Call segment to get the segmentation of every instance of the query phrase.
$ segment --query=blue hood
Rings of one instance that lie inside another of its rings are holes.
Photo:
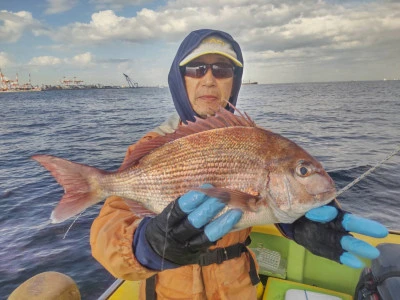
[[[197,114],[193,110],[187,95],[183,77],[180,71],[179,63],[200,44],[203,39],[211,35],[219,35],[228,41],[232,46],[237,56],[237,58],[244,66],[242,54],[239,44],[227,33],[221,31],[208,29],[201,29],[192,32],[183,40],[172,63],[168,77],[168,81],[170,90],[176,110],[184,123],[195,120],[194,118]],[[235,106],[236,106],[237,99],[242,80],[243,68],[237,68],[233,83],[232,96],[228,101]]]

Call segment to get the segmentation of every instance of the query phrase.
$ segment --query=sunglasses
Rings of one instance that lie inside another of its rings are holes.
[[[213,76],[218,79],[225,78],[229,78],[234,76],[235,70],[234,66],[228,63],[219,63],[207,64],[199,62],[200,63],[194,63],[186,65],[181,67],[181,70],[184,76],[195,78],[201,78],[207,73],[209,69],[211,69]]]

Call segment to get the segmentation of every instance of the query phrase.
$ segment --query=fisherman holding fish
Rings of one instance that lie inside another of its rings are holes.
[[[379,223],[344,212],[331,200],[335,195],[334,183],[319,162],[291,141],[255,126],[247,116],[237,117],[227,111],[233,112],[241,85],[244,64],[240,45],[228,34],[218,30],[201,29],[190,33],[181,44],[173,61],[168,78],[169,86],[177,113],[129,148],[119,173],[112,175],[121,178],[135,172],[141,167],[148,166],[149,170],[141,173],[140,182],[136,183],[137,202],[125,200],[132,194],[117,193],[105,188],[101,193],[92,188],[110,181],[99,172],[89,182],[92,186],[85,195],[76,196],[84,187],[66,188],[72,177],[57,179],[70,194],[53,212],[52,221],[59,222],[86,208],[71,205],[73,198],[87,198],[88,206],[103,196],[109,196],[92,226],[90,239],[93,256],[115,277],[133,281],[142,280],[139,299],[256,299],[256,286],[259,281],[254,253],[247,248],[252,225],[274,222],[284,236],[293,240],[315,254],[355,268],[364,266],[357,256],[373,259],[379,255],[379,251],[370,245],[351,236],[349,231],[375,237],[387,236],[387,229]],[[67,173],[59,169],[72,169],[71,163],[44,156],[34,156],[58,178]],[[234,147],[236,152],[245,151],[253,167],[249,172],[240,172],[247,167],[241,164],[243,160],[234,158],[230,151]],[[178,175],[189,169],[198,185],[190,188],[189,174],[176,185]],[[233,162],[233,166],[222,174],[212,168]],[[266,155],[275,159],[268,162],[269,172],[255,166],[267,164],[261,158]],[[250,142],[239,144],[252,136],[265,144],[253,146]],[[208,149],[205,158],[201,146],[212,140],[213,149]],[[141,190],[141,185],[148,185],[153,182],[154,190]],[[141,199],[154,199],[153,204],[140,205]],[[204,162],[204,168],[196,166],[193,157]],[[283,155],[292,158],[273,165]],[[86,172],[85,167],[78,167],[80,176]],[[222,128],[231,132],[222,136]],[[152,161],[159,167],[151,169]],[[182,141],[168,143],[182,137]],[[92,167],[87,173],[94,172]]]

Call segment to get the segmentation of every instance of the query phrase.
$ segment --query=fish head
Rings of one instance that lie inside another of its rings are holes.
[[[267,191],[270,205],[280,223],[292,223],[311,209],[327,204],[334,199],[336,192],[335,184],[333,180],[318,161],[297,145],[292,145],[291,147],[279,161],[269,174],[268,186]]]

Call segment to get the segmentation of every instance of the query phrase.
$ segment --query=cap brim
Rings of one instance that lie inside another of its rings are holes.
[[[187,64],[191,61],[201,56],[208,54],[218,54],[227,58],[231,60],[235,65],[235,66],[242,67],[243,67],[242,63],[238,60],[230,55],[227,54],[223,52],[215,51],[205,51],[207,52],[197,53],[194,55],[188,55],[179,65],[179,66],[183,66]]]

